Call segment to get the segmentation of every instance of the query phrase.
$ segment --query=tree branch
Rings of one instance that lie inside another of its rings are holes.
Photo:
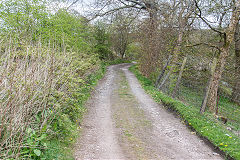
[[[208,27],[212,30],[220,34],[221,35],[225,33],[223,32],[222,32],[211,26],[203,16],[202,18],[202,13],[200,7],[199,8],[198,4],[196,0],[194,0],[196,8],[198,9],[199,13],[199,14],[195,12],[195,13]]]
[[[212,48],[215,48],[219,50],[221,49],[217,46],[212,44],[206,43],[197,43],[199,44],[187,45],[184,47],[195,47],[201,45],[205,45]]]
[[[80,0],[75,0],[73,3],[68,6],[66,10],[67,10],[79,1]]]
[[[132,8],[136,8],[135,3],[134,5],[130,5],[124,6],[117,8],[112,9],[105,12],[101,14],[96,14],[94,17],[89,20],[90,21],[91,21],[96,18],[99,17],[101,17],[112,13],[116,11],[122,10],[123,9]],[[136,9],[141,9],[139,8],[138,8]]]
[[[147,8],[145,4],[140,2],[137,0],[125,0],[125,1],[133,3],[136,5],[140,6],[142,8],[140,9],[145,9],[146,11]]]

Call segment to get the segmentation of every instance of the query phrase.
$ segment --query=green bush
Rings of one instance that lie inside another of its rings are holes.
[[[99,57],[94,48],[95,42],[93,30],[92,26],[88,25],[83,17],[64,10],[60,10],[53,14],[48,10],[46,1],[42,0],[7,0],[0,3],[0,18],[2,27],[0,31],[0,36],[2,40],[0,43],[1,58],[0,56],[0,73],[8,85],[2,85],[2,80],[0,81],[1,99],[0,101],[2,109],[6,110],[6,114],[0,114],[0,127],[1,133],[0,141],[1,145],[0,152],[0,159],[72,159],[72,154],[69,149],[78,135],[78,127],[85,109],[84,104],[87,100],[93,87],[102,76],[105,71],[105,65],[101,65]],[[8,68],[3,66],[7,64]]]
[[[105,27],[106,27],[103,23],[99,23],[95,26],[94,31],[94,35],[96,43],[94,48],[96,53],[98,54],[100,59],[103,60],[112,60],[113,58],[112,51],[110,49],[111,44],[110,41],[110,34],[106,31]]]

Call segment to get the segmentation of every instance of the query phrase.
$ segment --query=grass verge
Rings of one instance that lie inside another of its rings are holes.
[[[85,81],[85,85],[80,87],[77,90],[78,94],[79,95],[74,97],[74,103],[70,105],[74,106],[74,109],[71,109],[72,115],[76,114],[74,120],[70,120],[66,118],[64,114],[59,114],[56,122],[57,126],[62,128],[61,132],[65,132],[67,133],[63,133],[64,137],[56,135],[55,137],[51,135],[48,139],[47,137],[46,145],[48,149],[43,150],[43,155],[41,156],[41,160],[43,159],[56,160],[74,160],[73,154],[73,146],[76,142],[77,139],[79,135],[79,131],[78,127],[80,122],[82,121],[82,117],[86,110],[85,105],[86,102],[89,98],[91,94],[92,89],[97,85],[98,80],[100,80],[104,75],[106,71],[107,63],[102,63],[97,71],[89,75]],[[62,133],[57,133],[61,136]],[[53,127],[54,125],[54,121],[52,125]]]
[[[212,115],[213,119],[209,118],[209,113],[205,113],[204,115],[200,115],[199,113],[199,109],[195,107],[190,105],[188,106],[183,103],[168,96],[163,93],[158,91],[154,86],[152,82],[141,74],[138,69],[136,65],[135,65],[131,67],[130,66],[130,71],[132,71],[140,82],[142,86],[147,93],[151,95],[154,100],[159,103],[163,103],[167,108],[176,112],[185,122],[190,128],[196,131],[198,135],[212,143],[214,146],[224,153],[227,159],[233,159],[240,160],[240,139],[221,125],[221,122],[216,122],[213,116]]]
[[[91,93],[92,89],[96,86],[98,81],[103,78],[104,75],[106,71],[107,66],[115,64],[126,63],[129,61],[118,59],[113,61],[102,62],[99,68],[96,72],[91,74],[87,77],[85,86],[79,88],[78,92],[82,94],[75,98],[78,99],[75,104],[72,104],[81,111],[77,111],[78,115],[78,119],[75,121],[71,121],[67,123],[63,123],[63,128],[68,127],[66,130],[70,131],[69,134],[65,134],[68,135],[63,138],[65,139],[59,139],[58,137],[49,139],[47,143],[48,149],[44,153],[44,155],[40,158],[42,159],[69,160],[74,160],[73,153],[73,146],[76,142],[77,139],[79,135],[78,125],[82,120],[82,116],[86,110],[85,105],[86,101],[88,100],[91,95]]]
[[[226,127],[224,128],[230,128],[233,133],[240,137],[240,105],[231,101],[228,97],[220,96],[219,98],[218,111],[218,115],[219,115],[226,118],[228,120],[226,124],[222,124]],[[204,91],[202,90],[194,90],[194,87],[187,87],[182,85],[179,89],[179,93],[176,98],[188,105],[191,105],[199,109],[201,109],[199,107],[201,106],[204,95]]]

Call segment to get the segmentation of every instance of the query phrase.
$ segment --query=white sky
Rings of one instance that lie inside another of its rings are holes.
[[[85,14],[86,12],[90,10],[91,7],[89,6],[95,1],[93,0],[79,0],[78,2],[70,7],[70,9],[73,9],[77,11],[81,14]],[[50,4],[48,7],[52,10],[53,10],[53,12],[57,11],[60,8],[66,8],[71,5],[74,0],[65,0],[65,2],[60,2],[56,1],[52,3],[54,4]]]
[[[95,8],[92,7],[92,4],[96,1],[94,0],[79,0],[79,2],[72,6],[71,9],[73,9],[79,12],[80,14],[85,15]]]

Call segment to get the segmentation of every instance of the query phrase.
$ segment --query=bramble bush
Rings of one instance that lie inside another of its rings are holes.
[[[0,32],[1,39],[0,48],[0,155],[0,159],[71,159],[71,153],[67,149],[70,144],[74,143],[74,140],[78,133],[78,126],[85,108],[83,107],[84,103],[90,95],[90,92],[96,81],[102,77],[104,69],[94,48],[96,44],[92,27],[88,25],[83,17],[64,10],[60,10],[53,15],[46,7],[47,3],[43,0],[6,0],[0,4],[0,17],[2,26]]]

